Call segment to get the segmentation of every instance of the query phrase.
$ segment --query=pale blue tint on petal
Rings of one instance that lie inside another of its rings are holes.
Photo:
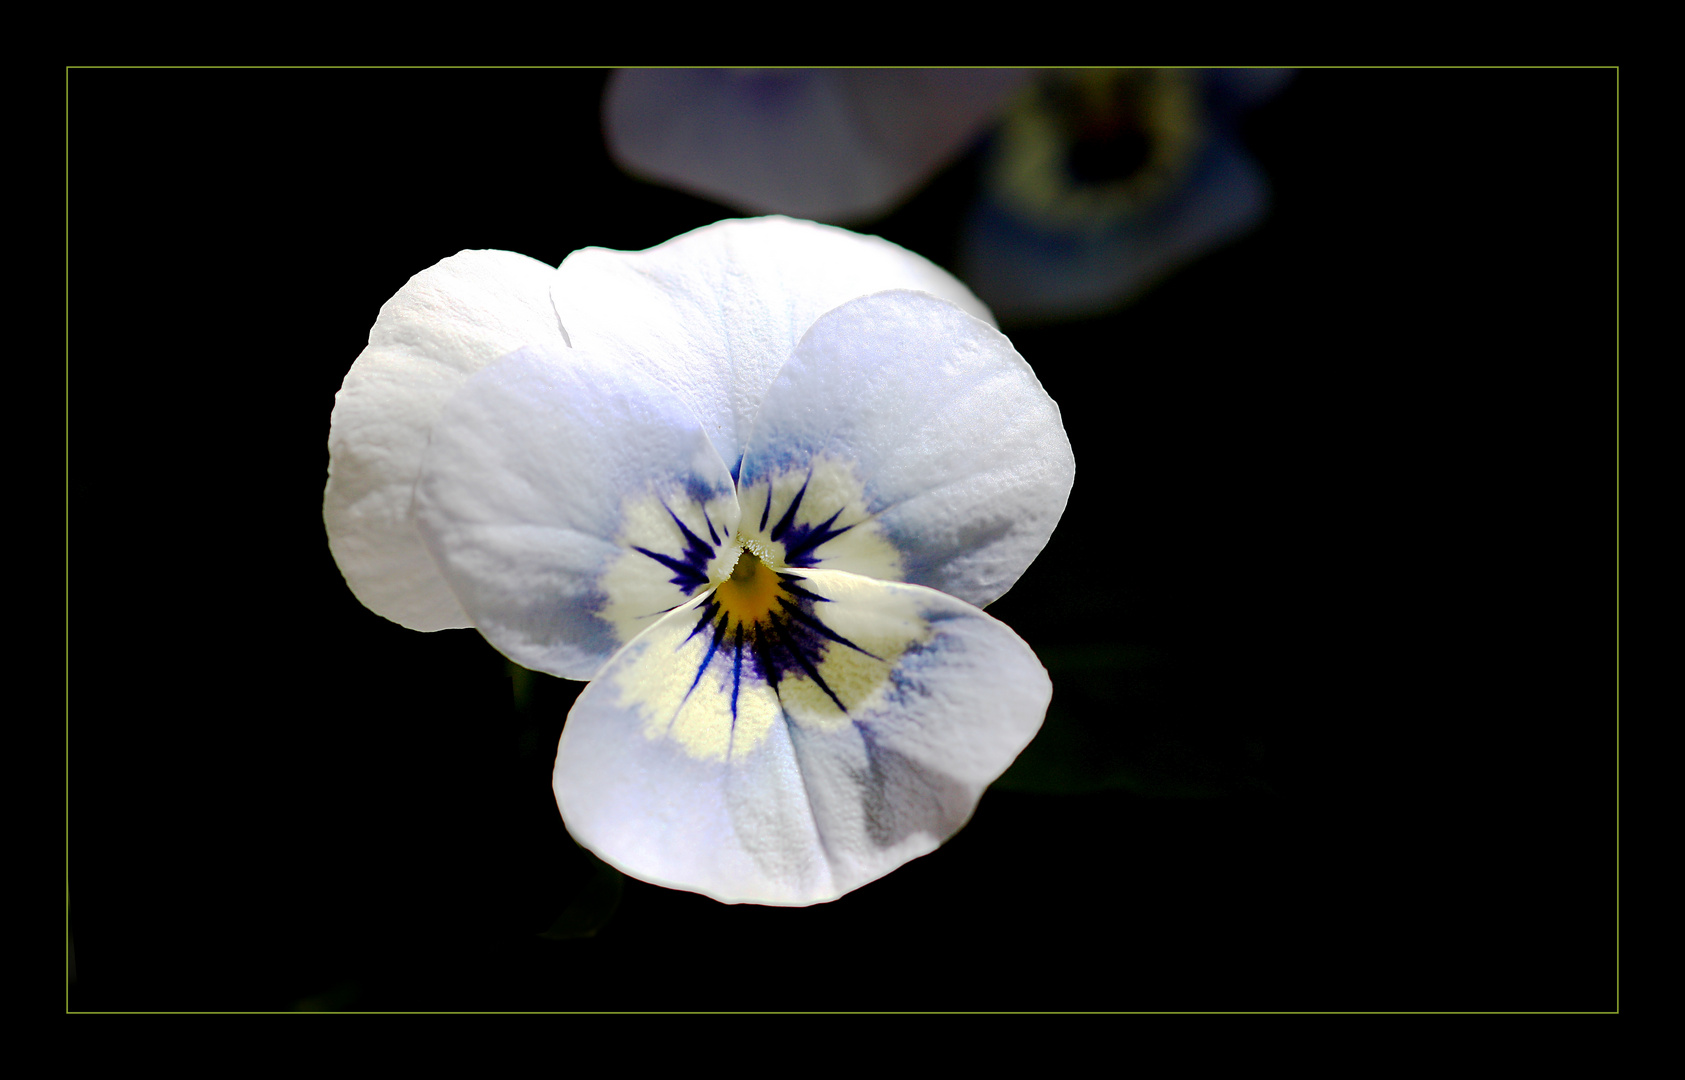
[[[477,373],[451,398],[433,432],[416,492],[417,524],[449,585],[479,630],[504,654],[526,667],[569,678],[588,678],[625,640],[704,589],[711,575],[727,572],[735,552],[725,552],[736,526],[736,501],[728,471],[689,408],[637,371],[578,350],[521,350]]]
[[[986,786],[1002,773],[1038,730],[1050,698],[1051,684],[1032,651],[1007,628],[969,605],[930,589],[811,569],[786,579],[806,620],[823,630],[768,662],[768,643],[802,637],[800,628],[774,618],[720,636],[718,604],[700,597],[633,640],[580,696],[564,730],[554,775],[558,804],[573,837],[606,861],[637,878],[734,902],[805,904],[831,900],[935,848],[967,822]]]
[[[1074,476],[1074,459],[1057,410],[1028,365],[1000,332],[933,296],[896,290],[858,299],[829,312],[811,327],[768,392],[739,477],[746,529],[760,516],[775,523],[801,493],[803,519],[818,524],[841,506],[840,524],[865,523],[836,541],[816,548],[807,564],[924,584],[982,606],[1008,590],[1045,545],[1065,507]],[[890,574],[846,550],[857,532],[881,536],[899,555]],[[824,497],[800,489],[808,476],[827,479],[845,472],[862,486],[858,506],[846,502],[846,484],[831,481]]]

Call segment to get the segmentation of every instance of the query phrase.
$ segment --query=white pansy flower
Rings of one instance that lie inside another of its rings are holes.
[[[463,252],[414,277],[385,307],[335,402],[324,513],[334,554],[352,590],[370,609],[416,630],[472,625],[516,663],[565,678],[592,679],[569,715],[558,750],[554,791],[571,835],[606,861],[634,877],[732,902],[807,904],[835,898],[934,848],[965,824],[982,793],[1038,731],[1052,690],[1044,670],[1018,636],[980,610],[1015,582],[1049,538],[1068,497],[1074,466],[1057,408],[979,302],[946,272],[890,243],[804,222],[772,218],[718,223],[644,252],[576,251],[558,270],[507,252]]]

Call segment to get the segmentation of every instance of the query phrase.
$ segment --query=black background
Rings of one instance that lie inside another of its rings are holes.
[[[365,610],[343,586],[319,516],[332,397],[383,303],[413,274],[462,248],[506,248],[555,264],[579,246],[641,249],[733,213],[618,173],[601,145],[597,71],[72,70],[68,75],[68,872],[77,1010],[492,1009],[1607,1009],[1615,1006],[1615,71],[1304,71],[1242,129],[1277,193],[1269,222],[1105,319],[1007,331],[1061,406],[1079,465],[1069,510],[1043,557],[992,611],[1041,652],[1055,675],[1055,713],[1097,732],[1149,728],[1211,766],[1194,794],[1117,784],[1064,794],[1009,784],[986,795],[971,824],[943,849],[833,903],[800,910],[733,906],[632,881],[595,937],[538,936],[602,879],[563,831],[548,785],[554,746],[577,684],[518,676],[472,631],[413,634]],[[952,267],[954,229],[978,169],[971,157],[872,230]]]

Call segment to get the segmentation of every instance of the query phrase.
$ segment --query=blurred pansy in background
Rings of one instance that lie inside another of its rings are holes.
[[[602,109],[608,150],[627,172],[754,214],[782,214],[839,224],[870,220],[891,211],[992,127],[1009,100],[1028,82],[1029,73],[1015,70],[801,69],[733,70],[635,69],[614,72],[606,87]]]
[[[1056,405],[974,295],[940,268],[886,241],[782,217],[710,225],[644,252],[577,250],[558,269],[510,252],[465,251],[417,275],[386,304],[335,400],[324,515],[334,556],[356,596],[377,613],[418,630],[471,625],[516,664],[564,678],[590,679],[564,725],[554,773],[555,796],[572,837],[611,866],[644,880],[733,902],[802,905],[834,899],[935,848],[968,821],[984,789],[1004,772],[1039,730],[1051,695],[1048,675],[1026,643],[980,609],[1007,591],[1046,544],[1068,500],[1075,465]]]
[[[1135,297],[1157,279],[1208,250],[1249,231],[1263,218],[1268,206],[1268,182],[1237,140],[1235,125],[1241,113],[1276,94],[1291,73],[1279,70],[1090,69],[1047,72],[1015,101],[989,147],[981,191],[970,212],[959,258],[959,273],[1005,320],[1021,322],[1097,315]]]
[[[1035,73],[1013,70],[849,70],[698,71],[638,70],[616,72],[604,95],[604,134],[612,155],[628,171],[744,211],[784,213],[838,223],[867,222],[894,209],[942,168],[986,139],[981,177],[956,247],[958,275],[1006,322],[1035,322],[1098,315],[1133,298],[1173,269],[1256,226],[1268,207],[1268,185],[1235,136],[1239,116],[1277,93],[1290,74],[1283,70],[1063,69]]]

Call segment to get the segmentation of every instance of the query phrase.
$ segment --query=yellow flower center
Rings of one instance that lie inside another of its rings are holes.
[[[778,575],[750,550],[744,549],[740,554],[727,580],[720,584],[714,597],[726,618],[728,627],[747,626],[770,622],[772,614],[779,609],[779,599],[784,595]]]

